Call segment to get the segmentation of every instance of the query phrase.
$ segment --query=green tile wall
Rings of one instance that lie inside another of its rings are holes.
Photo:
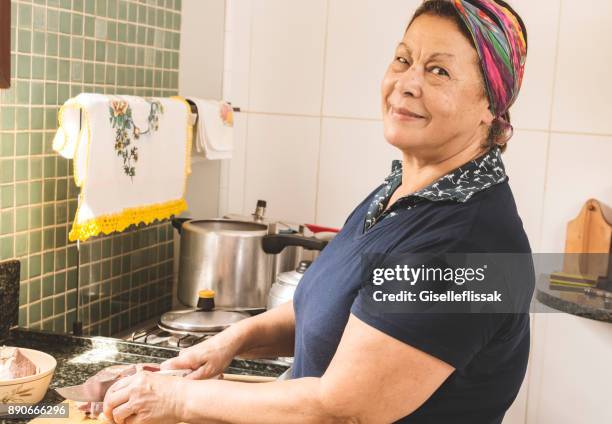
[[[181,0],[13,0],[11,22],[12,85],[9,90],[0,90],[0,260],[16,258],[21,261],[19,325],[56,331],[70,331],[75,318],[77,276],[80,280],[81,316],[86,334],[110,335],[170,308],[171,300],[173,244],[171,226],[166,222],[130,229],[122,233],[94,239],[81,244],[79,257],[76,245],[66,240],[77,205],[77,190],[72,177],[72,163],[56,155],[51,146],[57,123],[57,110],[65,100],[82,92],[152,96],[177,95]]]

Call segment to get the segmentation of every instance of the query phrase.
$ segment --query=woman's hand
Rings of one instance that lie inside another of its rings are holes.
[[[181,350],[177,357],[164,361],[161,365],[161,370],[180,369],[192,369],[194,371],[186,376],[186,378],[193,379],[205,379],[214,377],[220,374],[227,368],[238,351],[239,342],[236,336],[226,330],[202,342],[188,348]]]
[[[103,411],[106,418],[111,419],[118,424],[132,424],[145,423],[149,424],[166,423],[174,424],[180,421],[179,415],[183,408],[181,404],[185,397],[180,394],[186,382],[183,378],[157,374],[152,372],[142,371],[130,376],[122,378],[109,388],[104,399]]]
[[[239,321],[218,334],[194,346],[181,350],[177,357],[164,361],[161,365],[161,370],[180,369],[190,369],[194,371],[185,377],[191,379],[205,379],[214,377],[222,373],[229,365],[234,357],[239,355],[243,358],[257,358],[283,356],[292,356],[294,349],[295,317],[292,301],[288,301],[284,304],[258,315]]]

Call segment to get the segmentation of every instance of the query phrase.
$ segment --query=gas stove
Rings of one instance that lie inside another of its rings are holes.
[[[175,347],[182,348],[191,346],[207,339],[216,333],[209,333],[202,335],[180,334],[174,334],[161,329],[156,325],[150,327],[141,329],[134,331],[127,337],[121,337],[129,341],[168,347]]]
[[[218,332],[191,334],[184,332],[167,331],[160,328],[159,325],[160,318],[158,317],[143,322],[125,331],[113,335],[113,337],[119,338],[128,341],[163,347],[177,348],[181,349],[192,346],[205,340],[217,334]],[[258,359],[257,362],[273,365],[289,366],[293,363],[293,358],[287,357],[281,357],[270,359]]]
[[[115,334],[114,337],[129,341],[164,347],[184,348],[191,346],[207,339],[219,332],[211,332],[195,334],[191,334],[187,332],[171,331],[164,330],[159,327],[160,318],[158,317],[143,322],[125,331]]]

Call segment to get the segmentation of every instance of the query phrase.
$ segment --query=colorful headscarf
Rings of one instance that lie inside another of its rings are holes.
[[[509,108],[517,97],[523,78],[527,49],[525,37],[520,24],[513,13],[508,9],[492,0],[450,0],[467,26],[473,38],[479,57],[485,81],[486,89],[490,104],[490,109],[497,119],[507,124],[511,128],[505,117]]]

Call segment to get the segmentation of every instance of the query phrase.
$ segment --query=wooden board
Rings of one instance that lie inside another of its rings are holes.
[[[103,419],[95,419],[87,417],[83,412],[78,409],[76,402],[68,400],[64,401],[69,403],[69,418],[35,418],[28,423],[33,424],[48,424],[52,423],[61,424],[109,424],[110,422]],[[185,423],[176,423],[179,424],[187,424]]]
[[[248,375],[232,374],[223,374],[223,379],[228,381],[232,381],[252,383],[258,383],[274,381],[277,379],[275,377],[261,376]]]
[[[75,401],[67,400],[62,403],[68,402],[69,406],[69,418],[36,418],[30,421],[31,424],[47,424],[51,423],[62,424],[75,424],[79,423],[92,424],[103,424],[103,423],[107,424],[108,422],[96,419],[92,419],[87,417],[84,412],[79,410]]]
[[[585,204],[576,218],[568,223],[566,236],[565,255],[563,271],[571,274],[588,275],[605,277],[609,274],[608,263],[608,257],[610,253],[612,242],[612,226],[607,221],[601,204],[596,199],[589,199]],[[600,255],[579,255],[581,254],[602,254]]]

